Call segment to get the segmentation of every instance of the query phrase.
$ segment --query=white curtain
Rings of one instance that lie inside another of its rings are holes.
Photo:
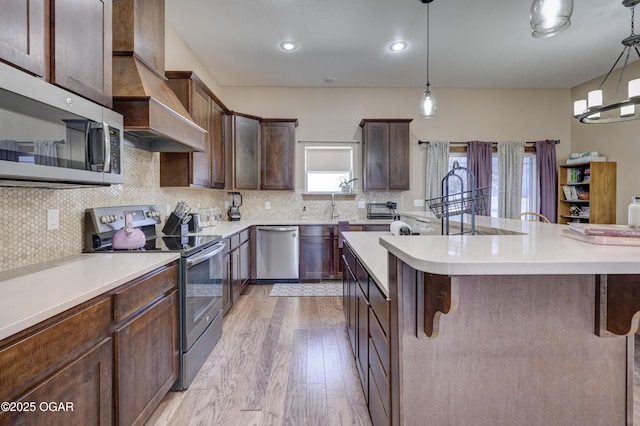
[[[525,142],[500,142],[498,146],[499,192],[498,197],[498,216],[504,218],[513,218],[520,213],[521,208],[522,188],[523,163]]]
[[[442,180],[448,172],[449,142],[447,141],[431,141],[427,144],[426,155],[426,191],[425,198],[429,199],[441,196],[441,188]]]

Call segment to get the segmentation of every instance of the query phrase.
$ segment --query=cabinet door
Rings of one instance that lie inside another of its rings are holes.
[[[212,108],[210,129],[211,145],[211,187],[218,189],[224,189],[226,180],[225,177],[225,165],[226,161],[225,154],[225,128],[224,119],[225,115],[223,110],[214,102],[212,102]]]
[[[51,33],[52,43],[52,65],[51,78],[52,82],[108,107],[112,107],[112,0],[52,0],[53,29]]]
[[[115,373],[116,381],[115,396],[117,411],[116,423],[129,425],[134,424],[143,424],[148,418],[169,389],[177,379],[179,370],[178,361],[179,342],[178,337],[178,300],[177,291],[173,291],[114,332],[116,355]]]
[[[240,189],[259,189],[259,145],[260,125],[258,120],[235,115],[234,120],[235,168],[234,166],[235,182],[235,188]]]
[[[193,82],[191,85],[191,103],[189,111],[196,124],[209,132],[205,136],[204,152],[191,152],[191,173],[193,185],[204,187],[211,187],[211,140],[212,100],[204,90]]]
[[[32,403],[36,404],[33,411],[26,412],[0,412],[0,424],[27,425],[111,425],[113,413],[112,404],[112,341],[109,337],[82,355],[78,359],[59,371],[20,399],[26,404]],[[46,405],[42,410],[41,403],[56,403],[52,405]]]
[[[334,274],[334,238],[331,236],[327,237],[300,237],[300,280],[316,280],[320,279],[333,278]]]
[[[364,168],[363,172],[364,182],[364,190],[384,190],[388,188],[389,172],[389,123],[381,122],[371,122],[365,124],[363,128],[363,158]]]
[[[295,146],[295,124],[292,122],[265,122],[263,121],[261,125],[262,134],[261,145],[261,189],[270,190],[294,190]]]
[[[231,255],[231,289],[232,303],[235,304],[239,297],[242,290],[242,283],[240,278],[241,272],[240,248],[239,247],[232,250]]]
[[[410,167],[409,123],[395,123],[393,122],[389,124],[389,178],[388,188],[391,190],[410,190],[410,175],[409,171]]]
[[[222,297],[223,305],[223,314],[226,314],[232,305],[232,282],[233,278],[232,273],[232,263],[231,256],[230,252],[227,252],[224,257],[224,265],[225,271],[222,289],[223,293]]]
[[[42,77],[46,77],[46,61],[48,49],[45,43],[47,33],[49,29],[48,17],[46,13],[45,0],[0,0],[0,59],[32,73]]]
[[[241,244],[239,248],[240,252],[240,280],[242,288],[248,283],[250,279],[251,267],[251,258],[250,239]]]

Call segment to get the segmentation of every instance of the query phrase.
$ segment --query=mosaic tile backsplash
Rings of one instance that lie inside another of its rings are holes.
[[[66,189],[49,189],[0,187],[0,215],[2,222],[0,229],[0,272],[6,270],[81,253],[83,248],[84,209],[94,207],[137,204],[157,204],[163,213],[167,204],[173,208],[180,199],[195,207],[219,207],[224,212],[228,197],[225,191],[205,189],[160,188],[159,183],[159,154],[124,146],[124,166],[125,180],[124,184],[108,186]],[[301,192],[285,191],[242,191],[243,204],[240,210],[243,218],[288,218],[300,220],[304,206],[307,210],[306,216],[310,219],[328,219],[331,215],[331,205],[327,200],[303,200]],[[366,209],[357,208],[358,201],[371,202],[400,201],[400,193],[359,193],[354,200],[336,200],[336,213],[341,218],[353,219],[366,217]],[[59,209],[60,222],[58,230],[47,230],[46,223],[47,209]],[[264,209],[268,201],[271,209]]]

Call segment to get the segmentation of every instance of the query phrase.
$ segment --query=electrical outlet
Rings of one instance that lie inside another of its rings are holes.
[[[269,209],[271,208],[271,204],[270,201],[265,201],[265,209]]]
[[[59,229],[59,210],[57,209],[47,209],[47,230],[55,230]]]
[[[363,209],[367,206],[365,206],[365,201],[358,201],[358,207],[359,209]]]
[[[422,199],[414,199],[414,207],[424,207],[424,200]]]

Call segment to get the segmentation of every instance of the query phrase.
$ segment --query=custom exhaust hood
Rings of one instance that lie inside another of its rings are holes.
[[[165,9],[164,0],[113,0],[113,108],[124,116],[125,139],[129,140],[136,147],[155,152],[173,152],[204,151],[206,131],[195,123],[190,115],[168,85],[164,72],[165,46]]]

